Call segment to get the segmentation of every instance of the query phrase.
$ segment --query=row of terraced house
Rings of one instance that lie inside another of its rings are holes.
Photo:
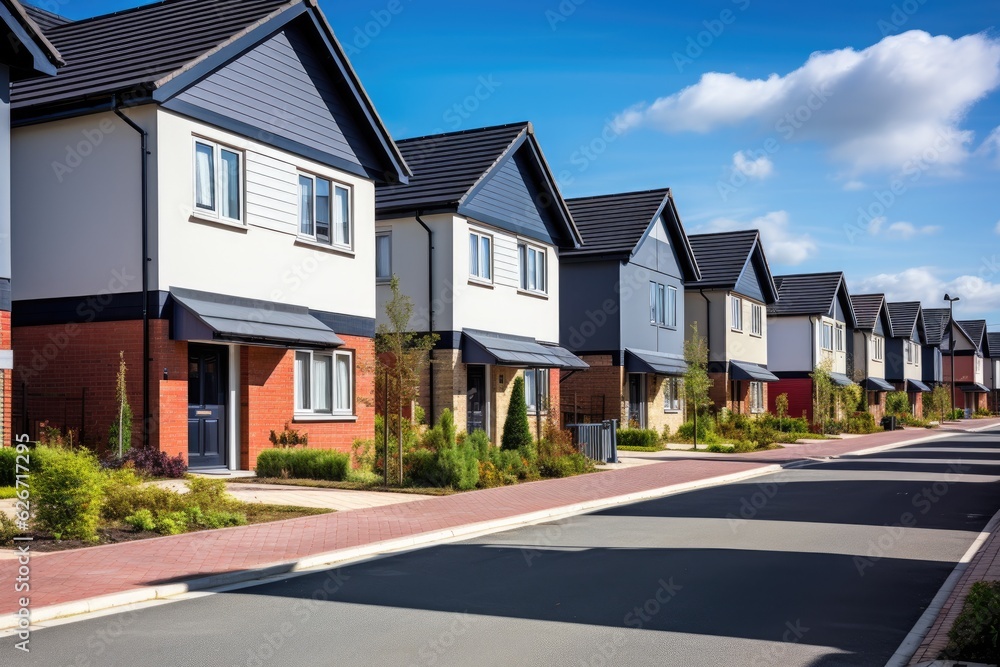
[[[772,276],[758,231],[687,235],[670,189],[564,200],[530,122],[397,141],[390,135],[315,0],[172,0],[77,22],[12,0],[0,0],[9,38],[1,43],[5,125],[0,153],[6,172],[0,180],[0,323],[4,442],[45,422],[101,441],[116,414],[115,388],[120,352],[131,370],[129,392],[145,445],[187,457],[191,468],[252,469],[272,430],[290,424],[309,435],[310,446],[348,450],[355,440],[374,436],[374,339],[393,276],[414,305],[413,330],[439,335],[419,401],[431,420],[449,408],[461,430],[481,429],[496,441],[509,408],[514,378],[524,377],[529,413],[563,422],[614,419],[650,428],[677,427],[684,419],[684,342],[694,326],[707,338],[714,404],[742,414],[763,413],[787,393],[792,416],[813,411],[812,370],[827,361],[836,383],[862,383],[878,416],[890,390],[907,391],[918,416],[924,391],[952,380],[945,358],[954,353],[960,406],[981,407],[1000,379],[1000,344],[981,322],[951,322],[948,311],[886,301],[882,295],[851,295],[842,273]]]

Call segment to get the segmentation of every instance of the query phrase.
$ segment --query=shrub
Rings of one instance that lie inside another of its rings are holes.
[[[975,411],[974,416],[979,417],[991,417],[992,413],[988,409],[982,408],[977,408]]]
[[[719,439],[714,430],[711,419],[702,416],[698,421],[698,440],[699,444],[709,444],[718,443]],[[694,430],[694,425],[693,420],[685,423],[678,428],[677,437],[683,442],[693,442]]]
[[[886,413],[891,415],[910,414],[910,406],[909,397],[906,392],[899,391],[889,392],[886,398]]]
[[[963,409],[958,409],[956,408],[946,415],[946,418],[950,420],[957,420],[965,418],[965,413]]]
[[[659,435],[655,430],[631,429],[620,429],[618,432],[618,446],[624,448],[640,448],[653,449],[658,447],[659,443]]]
[[[732,453],[736,451],[735,446],[716,444],[712,444],[708,446],[707,451],[713,453]]]
[[[51,533],[56,539],[73,538],[96,542],[104,488],[104,479],[96,457],[87,450],[50,450],[44,455],[45,464],[40,471],[32,472],[32,497],[35,507],[35,520],[39,528]]]
[[[866,411],[862,412],[856,412],[847,419],[846,424],[845,432],[853,434],[868,434],[878,432],[883,429],[877,424],[873,415]]]
[[[143,485],[144,480],[131,469],[122,469],[105,473],[104,499],[100,514],[107,521],[122,521],[139,510],[146,509],[153,513],[173,510],[179,506],[179,494],[170,490],[151,485]]]
[[[124,518],[124,522],[138,531],[144,531],[151,532],[155,530],[157,525],[153,513],[148,509],[141,509]]]
[[[973,584],[961,611],[949,633],[949,643],[942,656],[949,659],[992,664],[1000,664],[1000,581],[978,582]]]
[[[519,375],[514,380],[510,404],[504,426],[501,442],[501,448],[507,450],[515,450],[532,444],[533,440],[527,415],[527,409],[524,390],[524,379]]]
[[[788,414],[789,401],[787,393],[782,393],[775,398],[775,409],[777,418],[779,421],[787,418]]]
[[[16,461],[18,454],[17,450],[13,447],[0,447],[0,486],[10,487],[16,485]],[[30,452],[29,456],[32,460],[34,452]],[[31,465],[30,470],[36,470],[35,466]]]
[[[411,480],[418,484],[439,487],[448,487],[460,490],[469,490],[475,488],[479,481],[479,449],[481,445],[480,437],[465,436],[460,444],[456,437],[453,415],[450,410],[444,410],[437,425],[425,433],[422,442],[422,449],[414,451],[409,458]]]
[[[262,451],[257,458],[256,472],[259,477],[292,478],[334,481],[343,481],[347,476],[350,469],[350,455],[336,451],[299,449],[276,449]]]
[[[824,434],[835,435],[839,435],[844,432],[846,428],[846,424],[841,421],[831,419],[826,421],[822,426],[822,431]]]
[[[481,488],[491,488],[515,484],[519,481],[517,477],[506,472],[497,467],[492,461],[479,461],[479,482],[478,486]]]
[[[777,433],[769,425],[765,424],[751,422],[751,424],[747,432],[747,441],[752,445],[753,449],[765,449],[776,442],[777,438]]]
[[[301,446],[304,447],[308,446],[308,435],[290,427],[290,423],[286,422],[283,430],[279,433],[273,430],[270,431],[269,440],[276,448],[293,448]]]
[[[246,525],[247,521],[247,517],[244,513],[232,511],[216,510],[203,511],[199,506],[190,507],[185,510],[187,524],[203,528],[212,529],[216,529],[235,526]]]
[[[476,430],[466,436],[465,443],[477,452],[477,456],[480,461],[484,461],[489,460],[493,448],[487,435],[483,430]]]
[[[762,424],[764,424],[777,431],[788,433],[805,432],[809,432],[809,424],[807,419],[802,418],[779,417],[768,414],[764,414],[759,417],[757,421]]]
[[[0,512],[0,546],[9,546],[13,543],[14,538],[21,534],[21,532],[15,521],[4,512]]]
[[[592,472],[596,469],[594,462],[578,452],[568,455],[553,457],[539,458],[539,470],[541,475],[545,477],[561,478]]]
[[[382,476],[374,472],[365,470],[358,470],[354,469],[348,471],[346,480],[353,483],[374,486],[380,484],[383,480]]]
[[[105,468],[113,469],[124,468],[132,468],[139,472],[152,477],[161,478],[179,479],[184,477],[187,471],[187,465],[182,456],[171,457],[164,452],[152,448],[144,447],[129,450],[122,458],[113,457],[105,460],[102,464]]]

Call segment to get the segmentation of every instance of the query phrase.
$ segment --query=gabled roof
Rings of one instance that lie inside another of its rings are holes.
[[[618,256],[622,258],[631,258],[657,222],[663,217],[686,280],[698,280],[701,276],[700,269],[673,200],[669,187],[655,190],[597,196],[566,200],[583,239],[583,246],[565,252],[566,256],[604,258]]]
[[[985,320],[965,320],[963,321],[956,321],[957,324],[979,350],[983,350],[985,345],[985,336],[987,324]]]
[[[760,281],[766,304],[773,304],[778,298],[777,289],[766,258],[758,229],[737,231],[691,235],[689,239],[702,275],[701,280],[687,284],[685,288],[706,289],[710,288],[727,289],[735,289],[743,276],[748,265],[753,264],[759,278],[762,274],[766,277]]]
[[[40,75],[52,75],[56,73],[56,69],[64,64],[61,55],[45,35],[43,29],[35,20],[32,12],[17,0],[0,0],[0,22],[6,29],[5,39],[0,40],[0,63],[11,66],[11,80],[16,81]]]
[[[778,302],[768,307],[768,314],[772,316],[815,315],[826,315],[834,309],[836,299],[842,298],[848,326],[855,326],[856,319],[843,273],[839,272],[829,273],[799,274],[773,277],[778,290]]]
[[[892,338],[910,338],[915,328],[921,320],[921,306],[920,302],[892,302],[887,304],[889,312],[892,334]]]
[[[1000,358],[1000,332],[986,332],[987,349],[986,356],[990,358]]]
[[[875,329],[880,313],[884,310],[891,328],[892,324],[891,316],[886,308],[885,294],[867,294],[865,295],[851,295],[851,302],[854,309],[856,321],[856,328],[870,331]]]
[[[529,121],[503,125],[399,140],[397,145],[414,174],[406,185],[390,185],[378,188],[376,194],[376,212],[383,219],[407,214],[451,211],[461,213],[490,175],[523,149],[530,152],[539,180],[544,183],[547,197],[573,246],[581,242],[579,231],[560,193]]]
[[[923,316],[925,328],[926,343],[933,346],[941,345],[942,343],[950,321],[950,310],[947,308],[935,308],[933,309],[923,309]]]
[[[40,27],[43,32],[47,31],[55,27],[71,22],[71,20],[60,15],[30,4],[24,4],[23,7],[27,15]]]
[[[109,110],[117,104],[125,106],[166,102],[298,19],[311,25],[328,52],[327,64],[347,96],[354,95],[361,127],[378,147],[388,169],[385,177],[405,181],[410,172],[315,0],[243,0],[221,3],[210,0],[164,0],[160,2],[74,22],[51,21],[45,35],[59,48],[67,64],[56,78],[26,80],[13,86],[11,104],[14,125]]]

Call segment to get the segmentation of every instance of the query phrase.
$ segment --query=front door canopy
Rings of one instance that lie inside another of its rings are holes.
[[[850,386],[855,384],[849,377],[841,373],[831,372],[829,374],[830,378],[835,385],[844,387],[845,386]]]
[[[870,377],[865,379],[864,384],[865,389],[870,391],[889,392],[895,391],[895,387],[882,378]]]
[[[688,363],[680,356],[652,351],[625,349],[625,370],[630,373],[646,373],[671,376],[682,376],[688,371]]]
[[[930,392],[932,391],[930,387],[924,383],[918,380],[908,379],[906,382],[908,390],[912,392]]]
[[[770,382],[774,382],[779,381],[779,378],[764,367],[753,363],[737,361],[731,361],[729,371],[731,379],[741,381]]]
[[[173,340],[228,342],[270,347],[330,349],[344,345],[344,341],[330,328],[310,313],[307,308],[253,299],[241,298],[173,287],[169,292],[179,308],[175,308]]]
[[[542,344],[531,338],[465,329],[462,338],[462,361],[467,364],[485,364],[519,368],[541,368],[586,369],[590,366],[564,348],[558,346]]]

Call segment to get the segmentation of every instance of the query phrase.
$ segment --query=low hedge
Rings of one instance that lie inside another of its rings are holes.
[[[1000,580],[991,582],[976,582],[972,586],[961,611],[949,633],[949,643],[941,657],[951,660],[959,660],[992,664],[1000,664]]]
[[[295,478],[334,481],[342,481],[346,479],[351,468],[350,454],[335,451],[307,449],[268,449],[257,455],[256,476],[270,478]]]
[[[618,430],[618,447],[628,449],[632,448],[647,449],[655,449],[659,448],[659,435],[656,431],[647,429],[629,429],[627,428]]]

